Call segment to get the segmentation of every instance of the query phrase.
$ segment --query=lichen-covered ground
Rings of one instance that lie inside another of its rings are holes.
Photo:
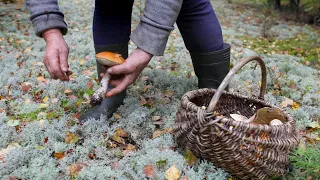
[[[176,112],[183,94],[196,88],[196,82],[190,58],[177,29],[173,31],[168,42],[166,53],[163,57],[155,57],[134,85],[130,86],[128,95],[124,104],[111,119],[107,120],[103,117],[98,121],[90,121],[82,125],[77,124],[78,116],[89,108],[88,98],[98,86],[96,79],[94,53],[91,30],[93,7],[93,1],[77,0],[69,1],[61,0],[60,5],[69,26],[69,32],[65,38],[70,47],[69,62],[73,74],[70,82],[51,80],[42,61],[46,42],[35,36],[29,20],[29,16],[24,6],[20,4],[0,5],[0,153],[0,178],[5,179],[11,178],[24,179],[105,179],[113,177],[117,179],[142,179],[148,176],[162,179],[169,175],[177,175],[189,179],[225,179],[230,177],[227,173],[204,161],[195,161],[178,150],[171,134],[164,132],[174,124]],[[276,15],[271,19],[265,19],[261,10],[248,6],[229,4],[221,0],[212,2],[223,27],[225,41],[232,44],[232,65],[236,64],[241,58],[257,54],[263,58],[268,68],[268,81],[266,101],[281,107],[293,115],[301,132],[300,154],[293,157],[294,161],[305,162],[304,156],[311,144],[319,144],[320,89],[319,66],[320,52],[319,37],[320,31],[318,27],[277,20]],[[258,94],[260,70],[252,63],[241,70],[230,83],[230,91],[250,96]],[[320,177],[319,173],[320,161],[314,158],[310,167],[293,169],[292,177]],[[133,19],[133,28],[138,22],[141,11],[141,1],[137,1],[134,8]],[[318,146],[312,146],[312,158],[320,155]],[[175,173],[168,173],[168,168],[179,170]],[[130,44],[130,51],[135,47]],[[267,35],[267,39],[260,36]],[[193,168],[188,165],[194,163]]]

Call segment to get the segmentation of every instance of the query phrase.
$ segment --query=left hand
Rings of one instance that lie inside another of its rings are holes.
[[[123,64],[118,65],[111,67],[106,71],[111,74],[111,78],[114,75],[120,75],[120,77],[116,79],[111,79],[110,84],[114,86],[116,87],[114,88],[108,92],[107,91],[106,97],[109,97],[117,94],[123,91],[136,80],[142,71],[148,64],[153,56],[153,55],[146,52],[138,48],[136,48],[130,55]]]

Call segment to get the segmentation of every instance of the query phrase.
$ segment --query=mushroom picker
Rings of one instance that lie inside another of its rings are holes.
[[[122,54],[111,52],[103,52],[96,54],[96,58],[99,63],[101,64],[109,67],[121,64],[125,62],[125,59],[120,55]],[[106,71],[100,82],[100,86],[94,93],[91,97],[90,102],[91,105],[96,105],[101,104],[101,103],[105,97],[110,79],[111,79],[111,75]]]

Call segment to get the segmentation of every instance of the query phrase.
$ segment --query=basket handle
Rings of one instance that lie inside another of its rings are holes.
[[[264,62],[260,57],[256,56],[253,56],[243,59],[231,69],[218,88],[213,97],[207,109],[208,112],[212,112],[214,109],[221,95],[224,90],[230,82],[234,75],[245,65],[250,62],[254,60],[258,62],[260,66],[262,74],[260,93],[259,97],[260,99],[264,99],[264,95],[266,94],[266,67]]]

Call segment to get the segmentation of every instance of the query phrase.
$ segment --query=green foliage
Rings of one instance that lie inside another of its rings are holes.
[[[320,158],[319,160],[320,152],[320,146],[316,144],[312,145],[307,145],[306,147],[302,147],[298,148],[290,158],[294,167],[295,174],[302,178],[307,178],[310,176],[315,178],[320,177]]]

